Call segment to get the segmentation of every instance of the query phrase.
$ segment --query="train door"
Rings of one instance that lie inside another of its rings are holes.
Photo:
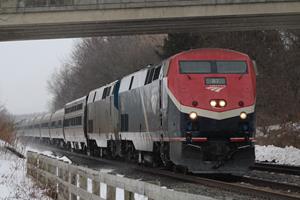
[[[119,100],[119,95],[120,81],[117,81],[114,86],[112,96],[113,94],[113,103],[111,103],[112,119],[112,127],[113,131],[115,134],[117,136],[119,132]]]
[[[167,78],[163,76],[163,74],[161,71],[160,80],[160,107],[161,123],[162,129],[164,133],[165,136],[168,137],[168,117],[168,103],[167,86]]]
[[[114,106],[118,111],[119,109],[119,94],[120,82],[119,80],[115,83],[113,91],[114,101]]]

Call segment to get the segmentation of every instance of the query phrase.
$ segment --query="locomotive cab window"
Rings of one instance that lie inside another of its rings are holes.
[[[181,74],[243,74],[247,73],[247,65],[245,61],[237,61],[234,60],[230,61],[180,61],[179,64],[179,69]]]
[[[242,61],[217,61],[216,64],[217,68],[217,72],[223,74],[243,74],[247,72],[247,67],[246,62]]]
[[[183,74],[203,74],[212,73],[212,63],[208,61],[180,61],[179,63],[180,69],[180,73]]]

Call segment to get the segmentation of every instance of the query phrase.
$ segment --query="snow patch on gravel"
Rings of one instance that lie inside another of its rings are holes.
[[[257,145],[256,144],[255,149],[256,160],[259,161],[264,162],[262,161],[274,162],[279,164],[290,165],[295,165],[300,166],[300,149],[290,146],[283,148],[277,147],[272,145],[264,146]]]
[[[62,157],[54,155],[54,153],[50,151],[41,151],[34,148],[28,147],[26,148],[26,152],[29,151],[35,152],[40,154],[43,155],[53,158],[54,158],[61,161],[66,162],[70,164],[73,162],[68,158],[69,157],[63,156]]]

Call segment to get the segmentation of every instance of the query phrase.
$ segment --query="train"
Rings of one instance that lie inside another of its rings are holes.
[[[19,139],[30,141],[38,141],[75,151],[80,151],[92,156],[105,157],[112,159],[120,159],[147,165],[169,167],[180,169],[194,173],[245,173],[255,161],[255,152],[254,148],[256,124],[255,110],[256,96],[256,77],[257,71],[255,62],[247,54],[227,49],[207,48],[184,51],[170,57],[156,65],[150,65],[140,70],[113,82],[91,91],[85,96],[68,103],[61,109],[53,113],[49,113],[24,120],[18,123],[16,134]]]

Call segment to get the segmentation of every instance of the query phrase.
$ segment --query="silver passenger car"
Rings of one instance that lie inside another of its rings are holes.
[[[86,96],[83,97],[75,100],[65,105],[65,116],[63,125],[64,127],[65,138],[66,142],[70,149],[71,148],[78,149],[82,149],[86,148],[87,144],[87,143],[84,131],[84,126],[86,101]]]
[[[107,140],[119,138],[118,131],[119,133],[118,123],[119,119],[118,104],[118,99],[115,99],[119,96],[117,94],[115,97],[114,93],[119,86],[119,80],[114,82],[90,92],[87,103],[87,116],[88,120],[87,125],[87,132],[88,138],[96,143],[98,147],[107,147]]]
[[[40,136],[40,123],[41,119],[43,116],[44,115],[40,115],[35,117],[30,120],[29,120],[28,124],[28,128],[26,132],[26,135],[27,137],[40,138],[41,134]]]
[[[50,127],[50,134],[51,140],[56,141],[64,141],[65,137],[64,136],[63,127],[64,113],[64,109],[59,109],[61,110],[58,110],[54,113],[53,114],[51,118]]]
[[[40,123],[40,127],[41,139],[49,139],[50,137],[49,124],[52,114],[53,113],[47,113],[49,114],[45,114],[42,118],[41,116]]]

